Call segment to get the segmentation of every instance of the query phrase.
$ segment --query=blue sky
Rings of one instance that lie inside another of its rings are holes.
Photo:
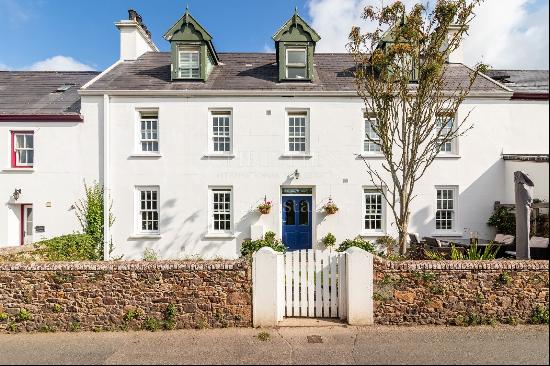
[[[0,63],[16,68],[23,68],[36,61],[57,55],[68,55],[97,69],[104,69],[117,60],[119,46],[118,31],[113,23],[118,20],[127,18],[127,9],[134,8],[141,14],[145,23],[152,33],[154,41],[161,50],[168,50],[169,44],[162,37],[165,31],[182,16],[188,2],[191,14],[214,36],[214,43],[218,51],[263,51],[267,47],[272,47],[271,35],[292,15],[295,6],[299,7],[299,12],[307,18],[306,0],[279,0],[275,1],[253,0],[226,1],[170,0],[153,1],[107,0],[79,1],[73,0],[0,0],[0,19],[9,19],[0,23]],[[238,23],[245,23],[244,27],[234,26]]]
[[[127,18],[127,9],[134,8],[141,14],[145,23],[152,32],[154,41],[161,50],[168,50],[168,44],[161,36],[183,13],[188,3],[192,14],[214,36],[214,43],[218,51],[265,52],[273,47],[271,36],[292,14],[296,5],[300,13],[323,38],[316,49],[321,52],[343,52],[349,31],[353,25],[365,25],[359,16],[363,7],[368,4],[380,5],[380,0],[187,0],[0,0],[0,69],[21,70],[79,69],[86,68],[101,70],[112,64],[119,56],[119,37],[114,22]],[[486,0],[479,9],[478,15],[471,26],[470,36],[465,42],[465,62],[472,65],[479,61],[485,62],[496,68],[548,68],[548,0]],[[409,6],[416,0],[402,0]]]

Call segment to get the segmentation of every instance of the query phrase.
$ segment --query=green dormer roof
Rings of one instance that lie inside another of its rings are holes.
[[[316,31],[311,28],[298,14],[296,10],[294,14],[273,36],[273,40],[277,42],[281,41],[286,42],[286,41],[307,42],[318,42],[321,38]]]
[[[218,64],[219,60],[217,53],[212,42],[213,37],[206,31],[194,17],[190,14],[187,8],[184,14],[163,36],[168,42],[205,42],[216,64]]]

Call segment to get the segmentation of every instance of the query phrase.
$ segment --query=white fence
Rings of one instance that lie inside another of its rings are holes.
[[[262,248],[253,255],[253,326],[275,326],[286,317],[338,317],[346,320],[350,325],[362,325],[373,324],[373,255],[358,248],[351,248],[343,253],[334,253],[323,251],[304,250],[284,254],[278,253],[269,248]]]
[[[333,318],[340,317],[345,318],[345,308],[343,292],[345,284],[345,254],[336,252],[313,250],[299,250],[301,251],[287,252],[284,256],[285,276],[285,317],[329,317]]]

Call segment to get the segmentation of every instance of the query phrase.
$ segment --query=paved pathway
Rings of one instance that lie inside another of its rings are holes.
[[[271,334],[268,341],[260,341],[257,336],[262,330],[252,329],[193,330],[164,332],[72,333],[0,335],[0,364],[21,364],[181,364],[251,364],[255,363],[286,364],[456,364],[549,364],[549,334],[547,326],[447,327],[390,327],[374,326],[365,328],[345,327],[294,327],[263,330]]]

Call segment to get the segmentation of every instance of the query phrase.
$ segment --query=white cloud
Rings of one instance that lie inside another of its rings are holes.
[[[465,63],[473,64],[481,60],[496,68],[531,68],[548,69],[549,34],[548,21],[548,2],[540,1],[536,3],[531,0],[486,0],[477,11],[477,15],[471,25],[469,35],[464,42]],[[365,21],[360,18],[363,9],[366,5],[381,6],[382,0],[309,0],[308,5],[309,14],[312,20],[311,26],[320,34],[322,38],[317,47],[318,52],[346,52],[345,46],[348,41],[348,33],[354,25],[360,26],[365,29],[369,28]],[[407,0],[403,2],[409,6],[417,1]]]
[[[381,7],[382,0],[309,0],[308,5],[309,14],[312,20],[311,27],[317,31],[321,37],[316,49],[317,52],[346,52],[346,45],[348,42],[348,36],[353,26],[359,26],[363,29],[372,29],[361,17],[364,8],[369,5],[376,7]],[[402,2],[408,6],[416,2],[412,0],[406,0]]]
[[[549,50],[548,3],[541,2],[534,8],[528,5],[535,5],[529,0],[488,0],[479,7],[475,18],[470,27],[469,36],[464,43],[465,63],[474,64],[480,60],[496,68],[503,68],[548,69],[549,58],[548,54]]]
[[[7,71],[11,69],[6,65],[1,63],[0,63],[0,71]]]
[[[262,50],[263,53],[275,53],[275,48],[271,45],[267,43],[264,43]]]
[[[80,62],[71,57],[59,55],[36,62],[30,66],[24,69],[31,71],[90,71],[95,69],[91,66]]]

